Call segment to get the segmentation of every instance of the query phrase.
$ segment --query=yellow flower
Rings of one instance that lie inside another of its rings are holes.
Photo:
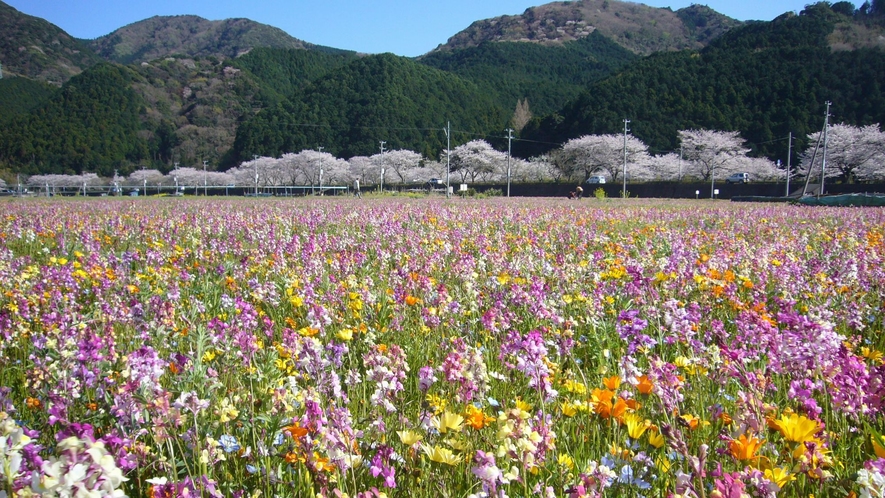
[[[564,386],[567,391],[571,393],[585,394],[587,390],[586,386],[582,383],[569,379],[564,382]]]
[[[439,417],[433,417],[432,422],[433,426],[438,429],[441,434],[445,434],[447,431],[458,432],[461,430],[464,419],[461,415],[446,411]]]
[[[573,403],[568,401],[560,403],[560,407],[561,411],[565,416],[569,417],[573,417],[577,413],[577,409]]]
[[[774,424],[786,440],[798,443],[802,443],[814,440],[817,433],[820,429],[819,423],[804,416],[793,413],[788,416],[784,415],[778,420],[774,421]]]
[[[529,404],[525,402],[520,399],[516,399],[515,406],[519,409],[525,412],[531,412],[533,408],[532,405]]]
[[[410,447],[422,440],[422,436],[413,431],[409,430],[404,430],[402,431],[397,431],[400,441],[405,445]]]
[[[221,402],[221,404],[216,411],[216,413],[219,417],[219,422],[224,423],[233,420],[237,418],[239,413],[238,409],[234,407],[229,398],[225,397]]]
[[[447,404],[447,400],[439,396],[432,394],[428,393],[425,397],[425,401],[429,404],[431,409],[433,410],[434,414],[438,414],[442,412],[445,408]]]
[[[875,349],[871,349],[868,347],[862,347],[861,352],[863,357],[877,364],[882,364],[883,360],[883,353]]]
[[[624,416],[624,421],[627,426],[629,437],[634,440],[638,440],[645,432],[650,427],[651,423],[648,419],[644,419],[635,413],[631,413]]]
[[[318,334],[319,333],[319,329],[317,329],[309,327],[304,327],[298,330],[298,334],[305,337],[312,337]]]
[[[779,467],[775,467],[770,469],[766,469],[764,472],[765,477],[770,481],[775,483],[782,489],[788,482],[796,480],[795,476],[788,471],[788,469]]]
[[[352,340],[353,336],[353,330],[348,328],[339,330],[336,334],[336,337],[342,341],[345,342]]]
[[[664,446],[665,442],[666,442],[664,437],[660,432],[656,431],[657,430],[648,432],[648,436],[647,436],[649,444],[656,448],[660,448]]]
[[[452,451],[447,448],[436,446],[422,445],[422,450],[431,461],[445,464],[453,466],[458,464],[461,460],[461,458],[455,455]]]
[[[743,434],[737,439],[732,440],[729,444],[729,448],[732,455],[738,460],[750,460],[756,457],[755,453],[761,446],[764,441],[759,439],[752,435],[751,434],[748,438],[746,434]]]
[[[567,454],[563,453],[558,455],[557,461],[560,466],[567,468],[571,471],[574,467],[574,459]]]

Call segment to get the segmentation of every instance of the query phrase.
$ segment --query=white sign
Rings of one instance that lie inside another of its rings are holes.
[[[469,185],[461,183],[460,186],[459,190],[462,191],[466,191],[468,190],[468,186]]]

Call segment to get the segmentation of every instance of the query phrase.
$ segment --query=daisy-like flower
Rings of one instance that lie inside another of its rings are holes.
[[[462,425],[465,418],[458,414],[446,411],[439,417],[434,417],[432,420],[432,424],[442,435],[449,431],[454,432],[458,432],[462,429]]]
[[[649,430],[647,437],[649,444],[658,449],[664,446],[666,441],[662,433],[656,429]]]
[[[627,428],[629,437],[634,440],[638,440],[651,425],[650,421],[641,417],[634,413],[629,413],[622,418]]]
[[[789,472],[789,469],[778,467],[772,467],[774,468],[764,470],[764,475],[769,481],[773,482],[779,486],[782,490],[786,484],[797,479],[795,475]]]
[[[403,430],[401,431],[397,431],[397,434],[401,442],[405,445],[410,447],[421,441],[422,437],[421,435],[413,431],[409,430]]]
[[[640,394],[644,394],[646,395],[652,393],[654,386],[652,382],[647,375],[643,375],[637,378],[638,382],[636,386],[637,389]]]
[[[454,466],[461,462],[462,458],[456,455],[450,450],[448,448],[437,446],[424,445],[422,445],[422,450],[428,458],[432,461],[449,465]]]
[[[729,449],[733,457],[740,461],[756,459],[756,453],[764,442],[764,439],[760,440],[751,434],[748,438],[747,434],[741,434],[739,438],[732,440],[729,444]]]
[[[774,421],[775,426],[786,440],[791,442],[802,443],[813,441],[816,435],[820,430],[820,426],[817,421],[809,419],[804,416],[793,413],[788,416],[783,414],[780,419]]]

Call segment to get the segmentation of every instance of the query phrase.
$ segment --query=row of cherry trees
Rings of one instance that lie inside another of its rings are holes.
[[[454,148],[447,159],[445,151],[437,158],[430,159],[410,150],[394,150],[371,156],[359,156],[344,160],[327,153],[310,150],[285,154],[280,158],[258,157],[226,172],[218,172],[188,167],[178,168],[165,175],[156,170],[139,170],[125,178],[103,179],[93,174],[75,175],[37,175],[28,180],[28,185],[73,188],[106,184],[134,187],[189,187],[237,185],[241,187],[347,185],[358,179],[365,185],[388,184],[424,184],[431,178],[446,179],[447,163],[452,183],[501,182],[509,178],[514,182],[558,181],[582,182],[590,176],[603,175],[611,182],[621,181],[625,172],[629,181],[646,181],[721,180],[733,173],[746,172],[755,181],[783,180],[787,173],[786,168],[767,159],[748,157],[750,150],[737,132],[705,130],[681,130],[679,134],[682,147],[680,153],[652,154],[641,140],[629,135],[588,135],[573,139],[548,154],[526,160],[509,157],[483,140],[474,140]],[[827,135],[827,177],[864,181],[885,180],[885,135],[877,125],[861,127],[840,124],[829,127]],[[818,176],[824,154],[813,147],[799,155],[800,161],[792,168],[791,177],[803,176],[810,170]],[[808,136],[811,143],[818,143],[819,133]]]

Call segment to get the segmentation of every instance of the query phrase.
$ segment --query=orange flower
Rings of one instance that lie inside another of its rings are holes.
[[[613,391],[617,390],[621,383],[620,377],[616,375],[603,379],[603,383],[606,388]]]
[[[405,299],[405,303],[409,306],[413,306],[417,304],[418,302],[418,298],[414,296],[411,295],[407,295]]]
[[[173,374],[178,374],[180,371],[179,367],[173,362],[169,362],[168,365],[168,370]]]
[[[479,430],[495,420],[495,418],[488,416],[480,409],[472,405],[468,405],[465,414],[466,424],[476,430]]]
[[[625,401],[625,402],[628,408],[633,411],[638,411],[641,407],[642,405],[635,399],[629,399]]]
[[[746,434],[743,434],[737,439],[732,440],[729,444],[729,448],[732,455],[739,460],[750,460],[756,458],[755,454],[762,445],[764,441],[759,439],[752,435],[748,437]]]
[[[306,428],[301,427],[299,422],[296,422],[293,424],[285,427],[284,430],[286,432],[294,439],[299,439],[307,435],[308,431]]]
[[[26,400],[26,404],[27,408],[34,410],[38,409],[40,408],[42,404],[40,400],[36,398],[30,397],[29,396]]]
[[[646,394],[644,395],[650,394],[653,390],[653,382],[649,379],[647,375],[643,375],[638,378],[637,390],[638,390],[640,394]]]
[[[313,454],[314,458],[314,463],[316,467],[317,471],[322,472],[324,471],[329,472],[334,472],[337,467],[333,464],[330,463],[329,459],[325,457],[321,457],[318,453],[314,452]]]
[[[627,412],[628,407],[627,403],[624,399],[619,397],[612,408],[611,415],[615,418],[620,421]]]

